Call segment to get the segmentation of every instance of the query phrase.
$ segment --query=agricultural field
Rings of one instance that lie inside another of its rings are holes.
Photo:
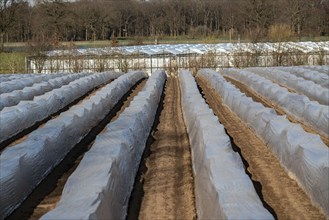
[[[329,219],[329,66],[288,66],[284,67],[264,67],[201,69],[192,74],[189,70],[181,69],[174,73],[157,70],[148,75],[145,71],[87,73],[17,74],[0,74],[0,101],[0,215],[2,219],[197,219]]]

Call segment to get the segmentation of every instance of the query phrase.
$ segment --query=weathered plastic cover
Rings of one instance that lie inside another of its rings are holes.
[[[26,87],[25,87],[21,90],[15,90],[9,93],[4,93],[0,95],[0,112],[4,107],[8,107],[16,105],[21,101],[24,100],[29,100],[33,99],[33,97],[41,95],[54,89],[58,88],[84,76],[91,74],[89,73],[80,73],[78,74],[68,74],[64,76],[60,76],[58,77],[45,82],[37,83],[33,84],[32,86]]]
[[[319,102],[320,104],[329,105],[329,88],[325,88],[309,80],[305,80],[304,78],[295,76],[295,75],[275,69],[271,68],[252,67],[254,68],[248,68],[246,69],[250,71],[266,78],[270,80],[293,89],[300,93],[305,95],[309,97],[311,99]]]
[[[8,139],[23,130],[46,118],[50,115],[56,112],[95,87],[110,80],[118,77],[121,73],[109,72],[102,73],[98,73],[83,77],[68,84],[39,96],[34,97],[33,100],[21,101],[18,105],[5,108],[0,112],[0,119],[1,123],[0,132],[0,142],[4,141]]]
[[[0,193],[1,203],[0,212],[2,218],[10,214],[31,192],[47,175],[65,156],[72,148],[76,144],[95,126],[99,123],[129,89],[139,80],[147,76],[144,72],[132,72],[121,76],[117,79],[102,88],[91,97],[78,104],[71,107],[68,111],[64,112],[57,117],[49,121],[43,126],[32,132],[25,140],[20,143],[5,149],[0,156]]]
[[[329,106],[320,104],[316,101],[310,101],[308,97],[304,95],[289,92],[285,87],[282,87],[275,83],[269,80],[251,72],[250,71],[232,68],[220,70],[220,73],[233,78],[239,81],[248,86],[255,91],[280,106],[284,109],[289,113],[293,115],[298,119],[311,126],[315,129],[320,133],[327,137],[329,136]]]
[[[125,219],[130,196],[143,151],[153,123],[162,92],[166,76],[163,71],[156,71],[149,78],[144,88],[133,100],[130,104],[120,115],[118,119],[107,125],[103,132],[98,135],[92,147],[85,155],[77,168],[71,175],[65,184],[61,199],[55,208],[40,219]]]
[[[233,151],[231,145],[230,140],[225,131],[223,126],[219,123],[217,118],[201,96],[199,92],[193,77],[189,71],[183,70],[179,75],[182,94],[182,105],[184,118],[189,136],[191,146],[193,170],[195,183],[195,190],[197,214],[199,219],[273,219],[273,216],[263,206],[258,196],[250,179],[245,173],[244,166],[238,153]]]
[[[39,82],[47,81],[50,79],[55,78],[61,76],[67,75],[67,73],[62,73],[58,74],[43,74],[39,75],[35,74],[29,77],[24,77],[24,79],[18,78],[6,82],[2,82],[0,88],[0,94],[4,93],[8,93],[13,91],[16,90],[22,89],[25,87],[30,86],[36,83],[41,83]]]
[[[274,110],[264,107],[262,104],[255,102],[230,83],[225,80],[219,73],[209,69],[204,69],[199,71],[198,75],[205,78],[221,96],[225,104],[253,129],[260,138],[270,147],[290,176],[296,180],[302,188],[310,197],[313,203],[317,206],[321,207],[328,218],[329,214],[329,149],[322,141],[318,135],[311,134],[304,131],[299,124],[293,124],[284,116],[278,116]]]

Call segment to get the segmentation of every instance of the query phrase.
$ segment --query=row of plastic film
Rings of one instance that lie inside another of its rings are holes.
[[[192,154],[192,160],[195,183],[196,206],[198,218],[203,219],[273,219],[273,217],[263,206],[249,177],[246,175],[242,161],[238,153],[234,152],[231,145],[229,136],[225,132],[224,126],[219,123],[217,118],[207,104],[200,94],[194,79],[190,72],[186,71],[181,71],[179,76],[182,94],[182,105],[185,123],[188,131]]]
[[[94,88],[115,78],[120,74],[112,72],[105,72],[103,73],[94,74],[83,77],[70,83],[69,84],[53,90],[42,95],[34,97],[33,100],[21,101],[18,105],[6,108],[1,111],[0,118],[1,123],[0,132],[0,142],[4,141],[25,129],[35,124],[36,122],[41,121],[64,107]]]
[[[145,85],[142,91],[137,94],[126,109],[122,112],[116,120],[108,124],[104,130],[99,134],[91,148],[84,156],[78,167],[71,175],[66,183],[60,200],[55,209],[45,215],[40,219],[126,219],[128,204],[135,178],[145,146],[148,137],[152,127],[157,109],[161,96],[166,78],[164,71],[157,71],[152,74]]]
[[[299,184],[310,197],[314,203],[322,208],[327,215],[329,214],[329,163],[328,159],[329,151],[328,147],[324,144],[318,135],[308,133],[302,129],[301,125],[292,123],[284,116],[278,116],[274,110],[265,107],[261,104],[253,101],[250,97],[248,97],[234,86],[226,81],[220,74],[212,70],[205,69],[199,71],[199,75],[205,78],[220,95],[223,99],[224,103],[255,131],[255,132],[271,149],[277,157],[282,165],[292,177],[296,179]]]
[[[3,108],[17,105],[20,101],[25,100],[31,100],[34,98],[33,97],[41,95],[54,89],[59,88],[75,80],[87,75],[87,73],[79,73],[77,74],[68,74],[63,76],[59,76],[53,79],[51,79],[45,82],[36,83],[30,86],[17,90],[7,93],[2,93],[0,96],[0,112]]]
[[[257,67],[253,68],[249,68],[245,69],[268,79],[281,85],[285,86],[294,90],[299,93],[306,95],[309,99],[320,102],[320,104],[329,105],[329,89],[315,83],[313,81],[307,80],[301,77],[296,76],[292,74],[272,68],[262,68]]]
[[[224,69],[219,72],[225,75],[231,77],[239,81],[248,86],[252,89],[258,93],[284,109],[286,111],[298,119],[309,125],[323,135],[328,137],[329,125],[329,106],[320,104],[316,101],[311,101],[307,96],[296,93],[289,92],[287,88],[281,86],[265,78],[246,70],[235,69],[234,68],[230,69]]]
[[[109,84],[102,88],[90,97],[75,105],[55,118],[49,121],[39,128],[31,133],[21,142],[5,149],[0,156],[0,169],[1,175],[0,180],[1,216],[3,217],[11,213],[32,191],[65,156],[89,131],[101,121],[122,97],[129,91],[131,87],[141,79],[146,77],[146,74],[142,72],[132,72],[123,75]]]

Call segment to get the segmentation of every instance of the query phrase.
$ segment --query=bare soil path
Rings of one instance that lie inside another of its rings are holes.
[[[183,118],[181,103],[181,96],[178,78],[169,77],[165,86],[165,94],[163,108],[160,116],[159,123],[155,130],[155,132],[152,136],[153,140],[149,147],[149,154],[143,160],[140,167],[145,169],[138,180],[141,185],[140,199],[139,203],[140,210],[135,210],[134,214],[130,209],[127,219],[196,219],[194,188],[194,183],[191,162],[191,156],[188,136]],[[139,199],[134,198],[135,193],[133,191],[129,207],[136,206],[133,202]]]
[[[319,135],[323,142],[328,146],[329,146],[329,138],[326,137],[318,132],[312,127],[297,119],[293,116],[285,111],[283,108],[276,104],[272,102],[268,99],[259,94],[251,89],[251,88],[240,82],[232,78],[228,77],[223,77],[241,90],[240,91],[246,94],[246,96],[251,97],[254,101],[262,103],[263,105],[267,107],[272,108],[276,111],[278,115],[286,115],[288,120],[293,123],[300,124],[305,131],[310,133]]]
[[[55,208],[60,199],[65,184],[70,175],[72,174],[79,164],[83,157],[85,152],[89,150],[92,145],[95,138],[103,130],[106,125],[117,118],[124,110],[138,93],[138,92],[142,90],[147,80],[145,79],[140,81],[124,96],[101,122],[78,144],[75,147],[66,157],[61,163],[37,188],[19,208],[10,215],[8,219],[27,219],[34,220],[38,219],[48,212]]]
[[[276,214],[278,219],[325,219],[325,217],[320,210],[313,206],[309,198],[302,189],[298,186],[297,182],[290,178],[275,156],[271,151],[244,122],[223,103],[220,96],[209,84],[206,80],[200,77],[197,77],[197,82],[205,96],[207,102],[226,129],[228,133],[233,140],[235,144],[241,151],[242,156],[249,166],[246,170],[251,174],[252,180],[259,182],[264,201],[272,208]]]

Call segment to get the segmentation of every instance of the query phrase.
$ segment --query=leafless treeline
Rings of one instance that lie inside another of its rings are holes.
[[[35,0],[33,4],[28,4],[27,0],[0,0],[0,36],[3,41],[28,41],[36,37],[67,41],[74,40],[101,40],[110,39],[112,35],[118,37],[141,36],[178,36],[182,35],[195,36],[218,36],[222,35],[246,38],[253,40],[266,39],[272,26],[285,24],[295,36],[318,36],[329,35],[329,0],[151,0],[147,1],[129,0],[83,0],[70,2],[59,0]]]

